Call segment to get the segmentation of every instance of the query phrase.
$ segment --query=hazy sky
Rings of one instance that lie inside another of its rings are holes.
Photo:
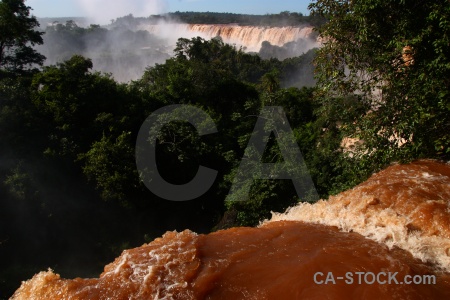
[[[26,0],[26,4],[33,8],[32,14],[38,17],[65,17],[88,16],[102,22],[107,22],[112,19],[132,13],[135,16],[146,16],[165,12],[184,11],[200,11],[225,12],[255,14],[278,13],[282,11],[300,12],[306,15],[309,14],[307,7],[311,0]]]

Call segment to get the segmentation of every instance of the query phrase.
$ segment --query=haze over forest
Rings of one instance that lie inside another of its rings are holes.
[[[306,124],[312,120],[311,90],[284,87],[314,86],[312,61],[317,40],[311,29],[315,19],[292,13],[261,16],[220,13],[194,13],[190,12],[139,18],[130,15],[118,18],[106,26],[85,23],[80,18],[40,19],[39,30],[44,34],[35,35],[33,22],[28,31],[36,46],[28,49],[30,57],[23,61],[12,56],[2,63],[0,127],[3,133],[1,166],[2,198],[0,210],[3,215],[0,252],[7,257],[21,257],[20,261],[3,261],[1,279],[5,286],[1,295],[10,295],[20,282],[42,268],[62,266],[59,271],[66,276],[96,276],[104,263],[118,255],[123,249],[149,241],[168,230],[191,228],[199,233],[230,226],[255,224],[273,208],[253,209],[241,215],[241,220],[222,216],[226,210],[224,199],[229,189],[234,171],[245,148],[245,140],[254,127],[253,118],[237,123],[240,114],[256,115],[263,101],[274,101],[280,95],[279,101],[307,107],[307,110],[292,110],[291,124]],[[211,112],[221,133],[198,148],[195,135],[187,126],[175,135],[190,135],[182,144],[159,148],[160,172],[171,182],[185,183],[193,176],[198,162],[220,170],[220,177],[208,193],[194,201],[175,203],[156,197],[140,183],[133,155],[137,133],[142,123],[156,108],[172,103],[193,103],[200,100],[214,108]],[[295,190],[286,183],[276,188],[289,194],[285,200],[275,204],[280,211],[295,200]],[[217,29],[224,29],[232,36],[243,32],[248,36],[229,45],[216,36]],[[256,29],[256,36],[265,31],[274,44],[260,38],[251,38]],[[26,244],[33,245],[33,252],[21,247]],[[35,252],[47,253],[36,259]],[[44,63],[42,68],[35,68],[38,62]],[[111,76],[94,71],[111,72]],[[237,208],[230,208],[232,217]],[[179,32],[186,35],[179,40]],[[184,172],[177,172],[182,165]]]
[[[198,36],[207,39],[218,37],[224,41],[248,52],[258,53],[264,59],[274,58],[283,59],[300,56],[318,45],[317,36],[313,31],[313,27],[321,22],[320,18],[305,17],[297,13],[284,12],[277,15],[260,16],[256,15],[244,15],[224,13],[185,13],[177,12],[163,15],[158,15],[145,18],[136,18],[130,15],[114,19],[108,26],[88,25],[86,18],[49,18],[39,19],[42,28],[46,33],[43,37],[45,42],[36,49],[46,57],[45,65],[55,64],[70,58],[73,54],[79,54],[92,59],[95,70],[114,74],[114,78],[122,82],[137,79],[141,77],[146,67],[153,66],[157,63],[162,63],[172,55],[178,38],[192,38]],[[284,85],[303,86],[310,86],[314,84],[312,70],[310,66],[312,55],[309,55],[309,61]]]
[[[0,201],[0,300],[9,298],[23,281],[50,267],[63,277],[98,277],[104,266],[126,250],[153,241],[168,231],[188,229],[200,234],[241,226],[253,226],[295,205],[306,207],[320,198],[325,199],[351,188],[393,163],[429,159],[437,161],[414,164],[405,183],[438,178],[445,189],[447,172],[440,162],[450,160],[450,6],[447,0],[427,1],[350,1],[318,0],[310,3],[310,17],[294,12],[260,15],[182,12],[141,17],[126,15],[99,25],[76,18],[36,20],[24,0],[0,0]],[[376,196],[363,202],[335,201],[336,213],[327,225],[335,223],[341,208],[354,207],[376,219],[379,211],[389,215],[373,228],[354,226],[373,239],[392,219],[407,240],[421,233],[441,235],[426,257],[439,253],[438,263],[445,266],[448,254],[447,200],[439,198],[419,198],[416,206],[398,206],[395,212],[389,211]],[[154,144],[156,164],[147,174],[137,169],[136,154],[143,150],[137,144],[139,133],[146,119],[157,110],[177,104],[204,111],[218,130],[212,134],[202,135],[187,121],[164,122],[171,116],[163,115],[155,122],[162,130],[147,130]],[[218,172],[212,185],[204,194],[189,201],[170,201],[148,189],[142,180],[156,174],[173,185],[187,185],[196,175],[200,165]],[[239,236],[239,228],[199,238],[194,233],[170,234],[151,245],[184,237],[191,252],[197,242],[223,235],[232,239]],[[430,245],[428,237],[420,237],[420,243],[405,241],[399,260],[407,270],[425,270],[435,272],[434,266],[410,265],[406,255],[416,245]],[[292,178],[301,178],[300,185],[308,188],[308,193],[299,194]],[[321,232],[327,236],[350,237],[329,228]],[[374,253],[380,253],[378,243],[395,239],[386,234],[384,240],[371,244]],[[324,200],[313,205],[317,211],[330,211]],[[383,248],[382,264],[389,262],[390,252]],[[287,136],[295,147],[286,147],[280,136]],[[403,222],[405,211],[419,221]],[[243,185],[234,185],[240,176],[248,176]],[[290,159],[299,149],[302,159]],[[403,172],[394,168],[392,178]],[[351,223],[355,214],[349,214],[346,222]],[[352,255],[347,244],[343,254]],[[314,226],[313,232],[320,232],[322,227]],[[125,265],[117,262],[118,272]],[[419,223],[429,219],[432,225]],[[48,278],[58,277],[49,271]]]

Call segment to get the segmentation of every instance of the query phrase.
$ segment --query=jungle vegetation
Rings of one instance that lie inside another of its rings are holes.
[[[327,21],[318,25],[318,34],[323,37],[323,47],[299,57],[281,61],[247,53],[218,39],[206,40],[199,38],[179,39],[173,55],[163,63],[147,68],[139,79],[126,83],[119,83],[109,74],[94,72],[91,58],[75,54],[66,60],[47,66],[41,66],[45,58],[32,47],[43,42],[36,19],[22,0],[1,0],[0,5],[0,253],[0,300],[9,297],[22,281],[49,267],[66,277],[99,275],[102,266],[118,255],[123,249],[149,242],[166,231],[190,229],[202,233],[233,226],[252,226],[270,215],[270,211],[282,211],[300,201],[290,180],[255,180],[248,201],[225,202],[234,175],[243,156],[260,111],[264,106],[281,106],[285,112],[318,193],[323,198],[354,186],[392,162],[405,162],[420,158],[450,159],[450,6],[447,0],[427,1],[412,0],[406,1],[352,1],[318,0],[309,5],[313,16]],[[201,164],[219,171],[217,179],[208,193],[192,201],[172,202],[156,197],[141,183],[135,161],[136,138],[143,121],[156,109],[173,104],[193,105],[207,112],[215,122],[218,133],[201,137],[189,123],[175,122],[167,125],[159,135],[156,150],[159,172],[166,181],[177,184],[189,183]],[[297,88],[287,83],[298,67],[314,59],[317,84],[312,87]],[[264,162],[283,162],[275,135],[270,136],[264,154]],[[103,29],[93,26],[82,32],[76,28],[62,28],[100,37],[106,33]],[[344,149],[341,142],[347,136],[359,140],[355,147]],[[204,18],[198,13],[175,13],[180,18]],[[218,13],[216,22],[224,22]],[[302,16],[289,14],[294,19]]]

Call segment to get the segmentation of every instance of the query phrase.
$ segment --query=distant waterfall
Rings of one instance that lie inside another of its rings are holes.
[[[220,36],[224,42],[235,45],[245,47],[247,51],[257,52],[261,47],[262,42],[267,41],[271,44],[277,46],[282,46],[287,43],[296,41],[300,39],[310,39],[313,41],[311,48],[318,45],[317,41],[312,38],[313,34],[313,27],[309,26],[299,27],[288,26],[284,27],[241,26],[237,25],[215,25],[193,24],[177,24],[149,25],[141,24],[139,27],[140,30],[146,30],[156,35],[164,37],[172,38],[184,37],[188,38],[198,36],[208,39]]]

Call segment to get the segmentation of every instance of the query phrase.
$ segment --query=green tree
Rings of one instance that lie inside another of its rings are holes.
[[[76,54],[70,59],[55,66],[44,67],[44,71],[34,76],[32,87],[33,91],[32,96],[33,102],[43,117],[47,118],[49,146],[46,152],[68,157],[73,160],[78,154],[87,151],[93,142],[102,136],[103,131],[108,130],[108,119],[104,116],[111,113],[113,119],[117,118],[121,110],[120,105],[126,105],[121,100],[126,97],[124,89],[108,76],[97,73],[91,73],[92,61]]]
[[[269,94],[272,94],[279,90],[280,87],[279,72],[275,69],[270,72],[263,75],[261,81],[261,85],[264,91]]]
[[[75,173],[83,173],[100,191],[102,198],[119,200],[123,205],[128,205],[133,201],[134,192],[141,192],[134,160],[134,145],[138,129],[147,116],[155,105],[151,99],[142,100],[139,88],[133,85],[119,84],[113,80],[110,76],[90,71],[93,65],[90,59],[75,55],[70,59],[55,66],[45,66],[43,71],[33,76],[32,91],[32,101],[46,126],[42,126],[41,130],[46,132],[46,142],[43,151],[47,158],[58,160]]]
[[[38,45],[43,43],[42,36],[43,33],[36,30],[39,24],[35,17],[30,15],[31,8],[25,5],[24,0],[2,0],[0,3],[0,70],[15,73],[22,73],[36,65],[42,65],[45,57],[37,52],[32,46]]]
[[[296,88],[283,89],[279,88],[277,72],[273,71],[263,76],[261,88],[264,91],[260,94],[262,106],[274,105],[283,107],[296,140],[304,158],[315,158],[317,140],[319,136],[315,131],[320,130],[312,125],[317,121],[314,113],[313,88],[304,88],[300,90]],[[300,201],[309,201],[309,199],[300,199],[291,180],[272,180],[258,179],[252,181],[248,201],[241,201],[245,187],[237,191],[225,204],[229,213],[236,212],[236,219],[233,226],[255,226],[262,220],[270,217],[272,211],[282,212],[288,207],[296,204]],[[283,155],[275,135],[271,134],[269,138],[262,157],[262,163],[283,163],[284,159]],[[248,143],[248,135],[254,132],[246,131],[239,136],[241,148],[251,147]],[[233,181],[237,171],[237,165],[225,176],[225,180]],[[320,166],[321,161],[315,159],[316,165],[310,164],[305,160],[308,164],[308,168],[313,171]],[[298,169],[298,165],[291,165],[291,169]],[[311,174],[318,177],[316,172]]]
[[[126,192],[137,186],[139,181],[137,171],[134,162],[134,150],[128,140],[131,133],[125,131],[114,141],[104,135],[100,141],[94,142],[90,150],[85,154],[79,156],[84,161],[83,172],[87,175],[90,180],[94,180],[101,192],[103,199],[112,199],[121,201],[126,206],[127,196]]]
[[[428,1],[412,0],[408,1],[354,0],[350,1],[318,0],[309,5],[312,13],[326,18],[328,22],[319,28],[319,33],[325,43],[316,56],[318,87],[318,96],[323,105],[322,115],[335,119],[334,114],[345,117],[341,120],[336,120],[338,127],[349,135],[364,141],[358,155],[364,158],[370,158],[364,161],[374,168],[378,168],[394,160],[405,160],[423,157],[435,157],[448,158],[450,154],[450,6],[447,0]],[[362,109],[349,110],[344,106],[336,111],[336,101],[358,97],[357,106]]]

